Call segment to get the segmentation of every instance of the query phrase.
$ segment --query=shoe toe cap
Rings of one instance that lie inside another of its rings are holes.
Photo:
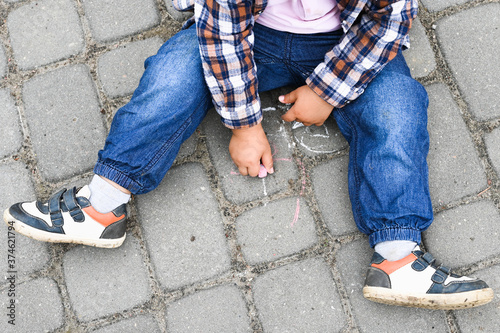
[[[20,222],[31,227],[41,230],[53,232],[58,233],[63,233],[62,228],[58,227],[52,227],[47,224],[44,220],[33,215],[27,212],[23,207],[23,203],[18,203],[11,206],[8,211],[14,223],[15,222]]]
[[[434,283],[429,290],[428,293],[443,294],[458,293],[479,290],[486,289],[490,288],[489,287],[486,282],[478,279],[471,280],[459,281],[454,281],[447,284],[442,284]]]

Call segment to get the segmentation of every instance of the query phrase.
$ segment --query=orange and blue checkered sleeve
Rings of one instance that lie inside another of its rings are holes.
[[[180,11],[185,11],[192,10],[194,7],[194,0],[172,0],[173,7],[177,10]]]
[[[317,66],[306,82],[317,94],[334,107],[340,108],[361,95],[366,87],[372,80],[385,66],[391,60],[395,57],[403,45],[408,45],[408,34],[412,21],[416,17],[418,9],[418,0],[364,0],[356,1],[340,0],[339,5],[342,12],[341,17],[345,33],[338,45],[326,54],[324,62]],[[352,18],[356,18],[356,22],[349,22]]]
[[[195,17],[205,79],[210,90],[215,107],[226,127],[234,129],[254,126],[262,121],[262,113],[257,88],[256,68],[252,53],[254,37],[252,31],[254,20],[253,10],[254,6],[253,1],[237,0],[209,0],[203,1],[195,0]]]

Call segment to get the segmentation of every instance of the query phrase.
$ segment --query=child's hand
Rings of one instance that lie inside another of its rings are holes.
[[[264,131],[261,124],[259,124],[249,128],[237,129],[233,129],[233,134],[229,146],[229,151],[233,161],[242,175],[248,175],[255,177],[259,175],[261,160],[268,173],[274,173],[271,149]]]
[[[280,102],[288,104],[295,103],[282,117],[283,120],[288,122],[297,121],[302,123],[306,126],[314,125],[319,126],[323,125],[323,124],[329,116],[333,110],[334,107],[319,97],[309,86],[305,85],[298,88],[286,95],[279,97]]]

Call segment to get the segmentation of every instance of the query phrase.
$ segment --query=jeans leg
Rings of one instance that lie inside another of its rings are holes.
[[[137,88],[130,102],[118,110],[113,120],[104,148],[100,152],[94,172],[115,182],[135,194],[145,193],[157,187],[174,161],[182,143],[189,138],[201,122],[212,105],[210,94],[204,79],[195,27],[180,32],[166,42],[155,55],[145,61],[145,71]]]
[[[357,100],[343,108],[334,112],[334,116],[340,128],[350,145],[350,155],[348,176],[349,182],[349,192],[355,221],[359,229],[368,235],[371,247],[382,241],[399,240],[421,241],[421,232],[431,224],[433,216],[428,184],[428,170],[426,160],[429,147],[429,139],[427,129],[427,114],[428,98],[425,90],[421,84],[411,78],[409,71],[401,52],[374,80]]]
[[[181,145],[195,130],[203,120],[208,110],[213,106],[211,96],[206,84],[203,74],[195,26],[181,31],[165,43],[155,56],[148,58],[145,63],[145,71],[138,86],[130,102],[118,110],[114,118],[103,150],[99,151],[99,156],[94,172],[115,182],[135,194],[147,193],[157,187],[173,163]],[[258,71],[259,91],[265,91],[293,83],[293,78],[281,61],[272,55],[282,55],[282,46],[279,42],[282,33],[277,31],[265,32],[257,26],[254,30],[256,37],[254,53]]]

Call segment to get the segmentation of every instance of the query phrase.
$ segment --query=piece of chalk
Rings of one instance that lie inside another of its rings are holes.
[[[260,168],[258,176],[259,178],[263,178],[267,176],[267,171],[265,167],[261,163]]]

